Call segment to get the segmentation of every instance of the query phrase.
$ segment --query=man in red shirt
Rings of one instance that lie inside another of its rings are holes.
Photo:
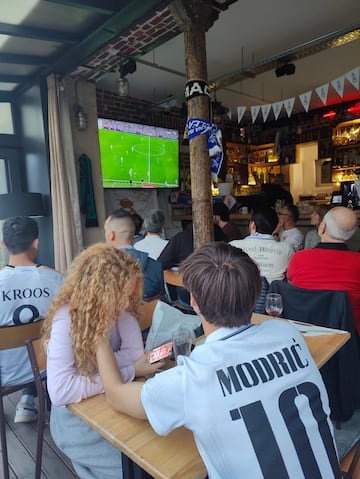
[[[360,336],[360,254],[349,250],[345,242],[354,235],[358,227],[358,220],[356,215],[351,209],[340,206],[332,209],[325,215],[318,229],[321,242],[314,248],[297,252],[291,258],[287,272],[287,278],[293,285],[301,288],[319,290],[340,290],[347,291],[351,302],[355,326]]]

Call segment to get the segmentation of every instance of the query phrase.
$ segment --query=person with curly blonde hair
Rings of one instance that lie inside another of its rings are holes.
[[[47,367],[48,389],[52,404],[50,427],[53,438],[61,450],[71,459],[75,469],[80,478],[90,478],[107,479],[118,477],[121,469],[121,455],[118,450],[63,406],[103,392],[103,386],[97,369],[96,354],[97,345],[100,338],[107,338],[114,352],[118,368],[124,382],[130,382],[137,376],[142,376],[153,373],[160,365],[150,365],[144,353],[141,331],[136,317],[138,308],[141,302],[142,280],[142,273],[138,263],[125,252],[107,244],[95,244],[82,252],[73,262],[63,284],[49,309],[44,322],[43,335],[43,343],[47,350]]]

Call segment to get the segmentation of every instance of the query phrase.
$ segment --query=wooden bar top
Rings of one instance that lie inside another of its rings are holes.
[[[207,475],[206,469],[196,447],[192,432],[183,427],[175,430],[166,436],[158,436],[147,421],[136,419],[121,413],[116,412],[107,404],[104,393],[67,406],[70,410],[132,460],[156,479],[204,479]],[[319,368],[331,358],[350,337],[349,333],[342,334],[327,334],[315,336],[304,337],[311,353]],[[269,316],[253,313],[252,322],[256,324],[268,319]]]

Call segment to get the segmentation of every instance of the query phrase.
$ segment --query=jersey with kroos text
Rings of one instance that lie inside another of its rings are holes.
[[[8,265],[0,270],[0,326],[13,325],[31,322],[46,314],[52,300],[59,288],[63,280],[62,274],[52,269],[42,265],[30,266],[15,266]],[[33,377],[26,349],[24,348],[16,348],[16,349],[0,351],[0,379],[2,385],[6,385],[19,384],[31,381]]]

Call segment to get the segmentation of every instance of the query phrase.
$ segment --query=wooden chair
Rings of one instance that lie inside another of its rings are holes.
[[[36,460],[35,479],[40,479],[41,473],[42,454],[44,429],[46,416],[46,410],[50,411],[50,399],[47,391],[46,382],[46,361],[47,359],[46,354],[41,345],[41,338],[31,339],[26,341],[26,345],[35,381],[36,389],[38,397],[39,412],[38,421],[37,451],[36,456]]]
[[[360,461],[359,463],[360,455],[360,439],[345,456],[341,462],[341,471],[344,479],[360,479]]]
[[[42,324],[42,319],[35,322],[20,325],[0,327],[0,350],[8,350],[20,347],[25,347],[27,340],[37,338],[39,337]],[[3,398],[8,395],[23,389],[32,384],[34,381],[24,384],[13,385],[11,386],[1,385],[1,377],[0,380],[0,432],[2,453],[3,469],[3,479],[9,479],[9,469],[7,448],[4,409]],[[36,463],[41,459],[40,451],[37,448]],[[43,416],[39,413],[38,420],[39,431],[42,426],[40,422]],[[40,474],[35,476],[36,479],[40,478]],[[27,354],[25,350],[23,354]],[[41,438],[41,445],[42,443],[42,436]]]

